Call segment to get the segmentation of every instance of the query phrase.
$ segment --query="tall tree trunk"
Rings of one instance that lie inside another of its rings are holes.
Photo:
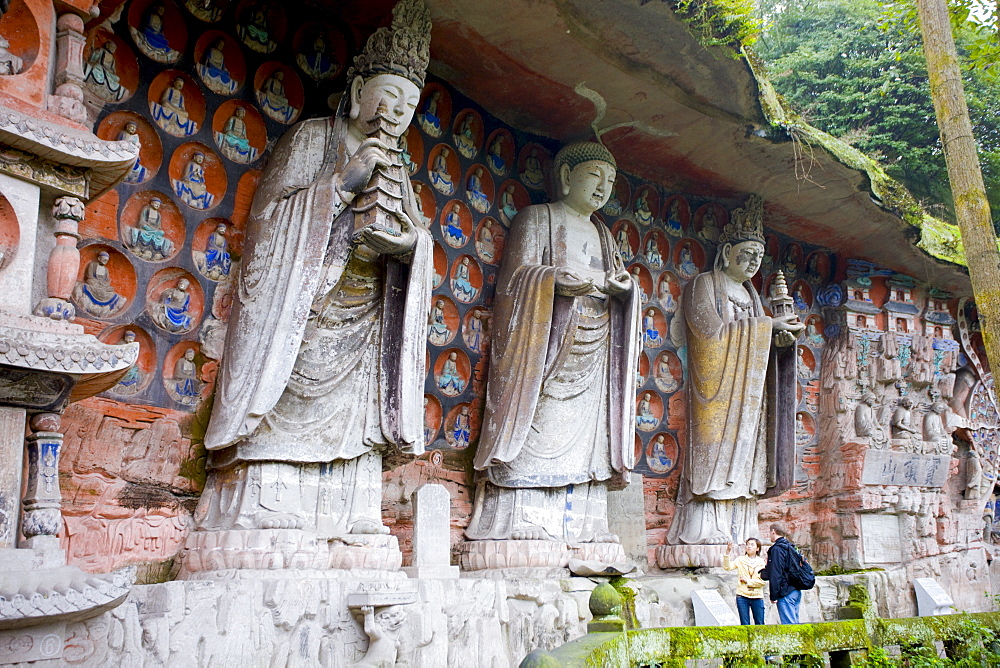
[[[1000,257],[965,97],[946,0],[917,0],[921,28],[932,96],[939,128],[959,226],[961,230],[972,286],[978,310],[987,354],[993,368],[1000,371]]]

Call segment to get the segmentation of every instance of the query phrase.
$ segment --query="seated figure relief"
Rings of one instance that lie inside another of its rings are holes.
[[[111,283],[111,275],[107,266],[111,256],[105,251],[100,251],[95,259],[89,262],[85,269],[84,280],[76,285],[73,292],[73,299],[77,306],[86,313],[95,317],[103,318],[112,316],[124,309],[129,299],[116,292]]]
[[[167,237],[162,225],[163,220],[161,211],[162,201],[159,197],[153,197],[141,210],[135,226],[126,228],[126,235],[125,244],[140,258],[153,261],[162,260],[172,255],[174,248],[173,242]]]

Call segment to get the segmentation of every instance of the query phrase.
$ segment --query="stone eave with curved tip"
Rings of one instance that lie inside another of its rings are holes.
[[[54,165],[71,167],[82,171],[86,182],[83,192],[76,188],[61,187],[57,180],[47,179],[39,184],[55,190],[60,194],[77,196],[89,201],[106,192],[127,176],[138,155],[138,147],[127,142],[102,140],[90,132],[75,129],[25,114],[0,104],[0,148],[6,146],[31,154]]]
[[[805,123],[784,107],[764,76],[754,70],[750,58],[731,47],[704,47],[689,27],[665,3],[634,0],[506,0],[500,3],[477,0],[428,0],[434,22],[431,70],[510,125],[562,141],[592,137],[591,125],[597,114],[594,102],[575,91],[580,83],[597,92],[608,106],[599,128],[615,127],[602,136],[623,170],[684,193],[740,200],[753,191],[763,196],[768,228],[852,257],[867,260],[962,296],[972,294],[958,228],[925,215],[910,195],[866,155]]]
[[[82,332],[48,331],[42,326],[32,328],[30,322],[45,319],[22,317],[24,327],[0,325],[0,367],[9,367],[17,370],[59,375],[70,379],[70,387],[61,402],[75,402],[102,392],[115,385],[136,361],[139,353],[139,343],[107,345],[93,336]]]
[[[107,574],[88,574],[74,566],[64,566],[59,568],[24,571],[0,571],[0,630],[23,628],[35,625],[77,621],[91,618],[116,607],[123,602],[131,590],[133,579],[132,574],[123,571]]]

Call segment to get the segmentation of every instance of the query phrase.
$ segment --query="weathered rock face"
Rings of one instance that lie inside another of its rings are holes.
[[[190,207],[174,193],[169,180],[181,177],[189,155],[178,158],[178,174],[163,147],[173,139],[147,104],[132,94],[115,101],[101,100],[97,126],[100,137],[139,138],[141,170],[131,172],[143,187],[127,182],[91,204],[79,230],[84,238],[79,283],[100,249],[109,248],[110,289],[128,300],[120,311],[79,322],[106,341],[124,341],[129,330],[142,347],[137,371],[101,398],[69,413],[63,472],[69,473],[66,545],[71,559],[93,570],[126,563],[147,563],[162,578],[190,526],[193,501],[201,490],[204,462],[199,443],[209,412],[233,291],[229,277],[237,274],[249,209],[268,144],[262,143],[248,170],[219,159],[226,179],[206,168],[206,188],[216,195],[210,213]],[[430,452],[408,465],[393,461],[383,476],[383,521],[397,538],[407,564],[411,523],[408,496],[422,481],[442,481],[452,492],[452,544],[455,548],[471,516],[472,481],[465,466],[480,434],[489,362],[495,282],[513,216],[527,205],[547,200],[553,145],[508,127],[441,82],[430,82],[404,142],[416,198],[434,238],[434,292],[427,342],[424,431]],[[673,515],[686,434],[687,349],[678,313],[682,290],[718,248],[719,234],[742,198],[691,196],[621,174],[607,204],[600,211],[638,287],[645,325],[637,375],[636,465],[645,489],[649,552],[662,544]],[[761,522],[780,518],[797,527],[798,543],[809,543],[805,530],[826,510],[813,511],[812,497],[821,466],[821,363],[826,359],[829,287],[846,279],[845,258],[777,234],[767,234],[758,287],[767,306],[772,275],[782,268],[798,314],[807,327],[797,362],[795,471],[793,488],[776,500],[761,501]],[[318,90],[290,64],[267,70],[258,82],[232,65],[233,81],[244,82],[230,102],[243,109],[249,143],[280,136]],[[887,286],[866,317],[897,334],[899,317],[934,340],[947,336],[955,303],[944,299],[935,319],[890,308]],[[138,90],[138,70],[129,70],[135,42],[129,31],[110,33],[100,27],[88,32],[86,57],[110,42],[117,43],[113,56],[128,92]],[[205,99],[200,71],[178,71],[188,117],[201,125],[219,112],[230,119],[233,110]],[[174,316],[186,333],[157,324],[158,306],[183,277],[189,284]],[[192,49],[204,28],[181,8],[178,18],[187,31],[186,49]],[[151,192],[159,199],[159,222],[141,235],[143,210],[151,210]],[[237,63],[253,51],[236,37],[223,61]],[[924,434],[926,408],[919,401],[909,419]],[[922,308],[928,301],[926,286],[913,285],[910,298]],[[168,84],[154,84],[151,98],[160,106]],[[194,373],[177,375],[192,348]],[[124,17],[120,27],[137,25],[142,17]],[[197,149],[213,164],[211,146]],[[223,243],[216,237],[221,221],[226,222]]]
[[[172,563],[191,525],[196,496],[204,478],[204,459],[183,432],[190,432],[192,416],[179,411],[124,404],[106,399],[94,399],[70,406],[64,419],[66,437],[61,464],[65,530],[62,536],[62,545],[71,561],[92,572],[108,572],[129,564],[145,564],[139,578],[163,579],[171,573]]]
[[[434,32],[443,79],[428,81],[401,141],[400,166],[414,190],[408,213],[423,232],[426,285],[407,319],[415,369],[408,405],[428,452],[404,458],[376,446],[361,484],[327,485],[329,457],[268,471],[232,468],[227,474],[274,501],[294,491],[317,511],[363,491],[374,523],[388,528],[331,553],[329,540],[304,540],[285,526],[193,542],[205,557],[187,569],[192,581],[174,582],[206,482],[205,433],[213,414],[232,407],[217,397],[219,366],[240,354],[251,374],[259,371],[253,351],[225,348],[233,306],[257,276],[248,224],[265,164],[277,162],[281,137],[300,119],[324,115],[328,94],[347,87],[346,68],[364,38],[386,23],[387,3],[304,8],[294,3],[258,14],[207,2],[136,2],[85,24],[88,0],[63,1],[14,0],[0,25],[0,217],[0,311],[49,334],[84,333],[138,354],[135,365],[94,398],[70,405],[58,429],[32,431],[29,499],[21,499],[21,466],[0,466],[0,548],[16,544],[23,500],[27,501],[31,569],[72,564],[96,575],[134,564],[141,584],[126,603],[89,621],[67,618],[25,634],[37,652],[2,660],[53,658],[80,664],[186,663],[307,657],[339,665],[371,656],[357,594],[372,595],[372,619],[401,638],[400,655],[417,665],[509,665],[536,647],[552,647],[584,632],[591,580],[568,577],[569,543],[546,553],[532,537],[467,557],[466,564],[491,565],[499,578],[451,580],[474,510],[473,458],[484,434],[490,376],[505,262],[522,216],[562,197],[552,166],[557,142],[524,130],[587,128],[594,104],[565,83],[579,72],[575,31],[617,7],[532,8],[554,37],[530,55],[546,70],[498,82],[465,53],[483,53],[493,73],[522,72],[515,56],[495,48],[529,3],[518,0],[496,10],[513,20],[486,27],[479,9],[465,17],[480,35],[455,18],[466,0],[431,7],[449,17]],[[692,346],[684,325],[684,292],[711,267],[730,218],[747,199],[739,183],[769,188],[759,272],[744,291],[768,318],[777,314],[774,288],[782,271],[792,310],[806,327],[794,351],[790,490],[758,502],[757,536],[774,520],[787,523],[816,566],[882,566],[887,571],[866,576],[881,615],[913,614],[912,577],[936,577],[964,610],[987,608],[996,520],[997,406],[971,306],[937,288],[966,285],[955,269],[934,264],[910,244],[885,264],[919,266],[946,285],[926,284],[852,257],[871,257],[869,219],[857,215],[832,234],[838,192],[858,212],[874,206],[838,164],[822,193],[757,165],[783,147],[713,143],[732,133],[727,120],[686,107],[718,104],[754,124],[763,118],[746,89],[723,103],[726,88],[708,82],[733,80],[743,64],[729,58],[708,78],[678,71],[691,55],[649,65],[685,78],[681,93],[660,94],[608,64],[634,61],[634,52],[595,59],[588,81],[608,80],[610,95],[645,125],[622,127],[607,136],[621,163],[640,166],[645,179],[620,170],[596,213],[603,258],[620,257],[641,321],[641,343],[623,390],[621,460],[634,460],[634,486],[607,499],[631,559],[647,551],[650,572],[675,516],[691,429]],[[645,626],[689,624],[689,592],[710,586],[731,597],[730,581],[708,572],[695,578],[646,578],[635,602]],[[0,407],[0,462],[22,462],[29,407]],[[6,373],[13,359],[28,357],[44,366],[92,364],[29,342],[0,349],[4,392],[21,380]],[[830,618],[853,579],[824,580],[806,599],[806,619]],[[425,483],[440,483],[451,495],[433,504],[438,525],[431,534],[416,532],[413,493]],[[90,586],[88,615],[124,597],[128,583],[114,575]],[[290,577],[220,580],[212,572],[288,568]],[[351,275],[373,295],[381,261],[351,264]],[[383,285],[417,285],[408,256]],[[671,122],[679,121],[671,149],[645,132]],[[292,179],[268,200],[287,202],[301,184]],[[393,344],[400,313],[389,309],[383,334]],[[385,360],[374,344],[362,356],[369,372]],[[648,43],[647,29],[604,50]],[[669,10],[630,4],[625,15]],[[688,39],[680,23],[670,25],[671,39]],[[317,571],[363,569],[340,579]],[[215,488],[222,510],[231,486]],[[419,579],[389,574],[402,564]],[[886,238],[904,238],[896,219]],[[372,561],[366,541],[385,549]],[[47,454],[61,447],[57,472]]]

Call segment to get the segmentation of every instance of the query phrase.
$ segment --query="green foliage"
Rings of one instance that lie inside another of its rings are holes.
[[[994,0],[947,0],[953,32],[957,35],[962,35],[966,51],[966,65],[971,68],[981,70],[995,82],[1000,82],[1000,5]],[[891,21],[902,20],[908,28],[915,32],[919,32],[919,21],[914,0],[882,0],[887,19]]]
[[[1000,666],[1000,613],[964,613],[937,617],[882,619],[875,616],[861,620],[791,625],[709,627],[679,627],[635,630],[618,633],[592,633],[552,650],[551,654],[565,666],[606,666],[629,665],[663,668],[683,668],[690,660],[719,658],[725,666],[761,666],[765,655],[781,656],[786,665],[793,664],[810,668],[822,666],[828,653],[849,651],[852,665],[874,668],[974,668]],[[883,648],[897,645],[901,650],[893,657]],[[938,647],[943,643],[947,657],[938,657]]]
[[[666,0],[673,11],[698,33],[700,42],[707,46],[748,46],[756,40],[762,26],[754,0]]]
[[[954,221],[952,200],[932,102],[920,35],[903,14],[887,15],[878,0],[762,0],[762,17],[769,23],[754,50],[767,65],[775,89],[807,122],[877,159],[890,177],[900,180],[933,214]],[[965,86],[995,221],[1000,227],[1000,88],[980,71],[969,71]]]
[[[879,571],[885,570],[879,567],[874,567],[859,569],[849,569],[839,565],[840,564],[834,564],[825,570],[815,572],[815,576],[830,576],[841,575]]]

